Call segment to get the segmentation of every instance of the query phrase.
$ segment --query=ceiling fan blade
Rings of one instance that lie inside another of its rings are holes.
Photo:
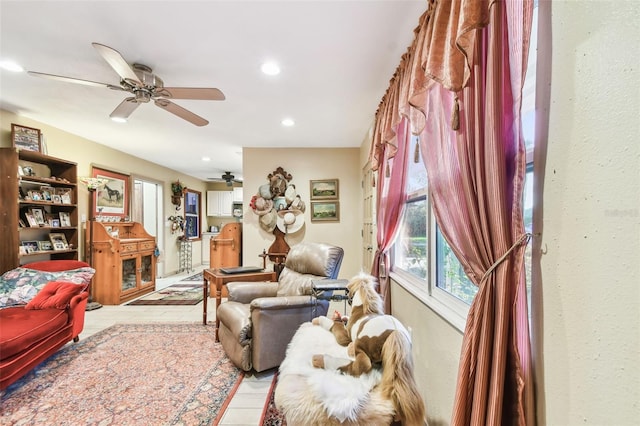
[[[110,115],[111,118],[118,118],[127,119],[131,114],[141,103],[136,102],[135,97],[129,97],[122,101],[114,110]]]
[[[61,81],[71,83],[80,84],[90,86],[108,88],[116,90],[124,90],[120,87],[98,82],[74,78],[43,73],[32,71],[28,71],[27,73],[32,76]]]
[[[162,96],[174,99],[210,100],[225,100],[225,95],[218,88],[192,88],[170,87],[164,87],[162,90]]]
[[[205,119],[186,109],[166,99],[158,99],[154,101],[158,107],[162,108],[171,113],[197,126],[206,126],[209,122]]]
[[[105,60],[116,72],[123,80],[128,80],[142,84],[139,78],[129,64],[124,59],[120,53],[111,47],[94,42],[92,45],[100,54]]]

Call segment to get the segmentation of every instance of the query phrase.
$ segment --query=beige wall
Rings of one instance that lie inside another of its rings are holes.
[[[165,247],[160,247],[161,253],[159,260],[164,262],[165,275],[176,273],[179,268],[177,234],[171,234],[167,218],[175,213],[175,207],[170,203],[171,187],[171,181],[179,179],[188,187],[203,192],[203,204],[206,199],[206,184],[197,179],[147,161],[110,148],[87,139],[62,131],[54,127],[16,115],[8,111],[0,110],[0,147],[10,147],[11,122],[40,129],[45,136],[49,155],[78,163],[78,176],[89,176],[91,172],[91,163],[105,167],[111,170],[127,173],[135,173],[164,183],[164,210],[162,217],[165,235]],[[79,221],[84,213],[88,218],[88,192],[80,185],[78,193]],[[194,264],[198,264],[201,257],[200,244],[193,243],[193,254]],[[81,254],[81,260],[85,255]]]
[[[305,214],[305,224],[301,231],[287,237],[287,243],[292,246],[302,241],[326,242],[340,246],[346,251],[339,276],[343,278],[350,278],[360,271],[361,263],[361,198],[359,157],[360,153],[358,148],[313,149],[309,148],[277,149],[243,148],[243,195],[244,199],[243,252],[243,265],[260,265],[261,259],[257,257],[264,249],[268,249],[276,238],[259,227],[258,218],[248,206],[251,197],[256,194],[260,185],[267,183],[267,175],[280,166],[294,177],[291,181],[307,207]],[[340,222],[311,223],[310,218],[310,180],[339,178]]]
[[[640,200],[640,69],[638,44],[629,41],[639,38],[640,1],[540,2],[541,40],[538,47],[549,54],[539,56],[538,95],[547,93],[549,111],[541,111],[538,120],[549,116],[548,148],[546,168],[536,171],[544,182],[543,223],[541,266],[541,283],[533,285],[532,330],[536,371],[536,396],[538,400],[538,425],[636,425],[640,416]],[[431,425],[449,424],[462,337],[458,331],[396,283],[392,288],[393,314],[412,328],[419,386],[426,400]],[[544,166],[537,147],[537,167]]]

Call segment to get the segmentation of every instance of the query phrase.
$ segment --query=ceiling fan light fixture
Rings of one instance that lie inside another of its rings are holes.
[[[110,117],[112,121],[119,123],[126,123],[127,121],[127,119],[123,117]]]

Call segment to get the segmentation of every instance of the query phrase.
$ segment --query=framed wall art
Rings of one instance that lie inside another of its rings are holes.
[[[340,215],[339,208],[339,201],[324,201],[322,202],[311,202],[311,222],[339,222]]]
[[[92,177],[106,179],[107,183],[96,191],[93,204],[94,212],[94,216],[108,216],[124,218],[129,216],[130,177],[126,174],[108,170],[97,166],[92,166]]]
[[[12,123],[11,128],[11,136],[12,146],[19,149],[40,152],[42,152],[41,147],[41,130]]]
[[[313,202],[313,200],[318,200],[339,199],[339,179],[325,179],[323,180],[310,180],[310,198]]]

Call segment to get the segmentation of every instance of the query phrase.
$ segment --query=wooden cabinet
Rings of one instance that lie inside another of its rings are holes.
[[[241,187],[234,187],[233,190],[233,202],[236,203],[242,203],[243,201],[243,188]]]
[[[241,266],[242,258],[242,223],[227,223],[220,231],[218,235],[210,240],[210,268],[232,267]]]
[[[146,232],[141,224],[137,222],[93,222],[93,264],[96,271],[93,282],[92,293],[94,299],[98,302],[105,305],[117,305],[138,297],[155,290],[155,280],[156,260],[154,252],[156,245],[155,238]],[[87,248],[89,244],[87,235]]]
[[[36,151],[20,150],[13,148],[0,148],[0,241],[2,241],[2,256],[0,256],[0,274],[24,264],[36,261],[55,259],[78,260],[78,251],[77,164],[72,162],[42,154]],[[55,235],[53,242],[49,234]]]
[[[230,217],[232,216],[233,191],[207,191],[207,216]]]

